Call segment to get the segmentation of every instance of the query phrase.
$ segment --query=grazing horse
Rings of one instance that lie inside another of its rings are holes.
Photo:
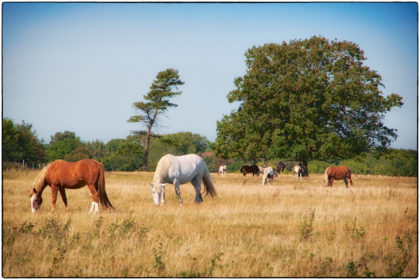
[[[303,177],[304,170],[303,166],[299,165],[295,165],[297,166],[294,166],[294,170],[296,174],[298,182],[299,181],[299,177],[301,182],[302,181],[302,177]]]
[[[50,185],[52,194],[52,207],[51,212],[55,212],[56,206],[57,193],[59,190],[67,211],[69,210],[65,189],[79,189],[86,185],[87,185],[92,195],[92,204],[89,212],[99,212],[98,203],[99,201],[104,209],[113,208],[113,207],[108,198],[105,188],[104,167],[102,163],[92,159],[86,159],[75,162],[69,162],[62,160],[57,160],[44,167],[37,176],[34,181],[32,189],[29,194],[31,198],[31,203],[32,213],[35,213],[40,207],[42,203],[42,193],[46,186]]]
[[[272,183],[274,175],[274,171],[272,167],[266,167],[268,168],[263,168],[263,174],[262,185],[264,186],[268,177],[269,181],[270,185],[272,185]]]
[[[203,159],[197,155],[191,154],[180,156],[176,156],[169,154],[162,157],[159,161],[153,178],[153,182],[151,183],[153,200],[156,205],[165,204],[165,187],[166,183],[173,184],[180,204],[182,204],[182,201],[180,193],[180,184],[184,184],[191,182],[194,187],[196,192],[195,203],[201,203],[203,200],[200,192],[201,188],[201,182],[204,181],[205,191],[206,191],[205,195],[210,194],[212,197],[216,195],[216,191],[211,179],[211,177],[207,167]]]
[[[221,165],[219,168],[218,175],[222,174],[224,177],[226,174],[226,167],[228,166],[224,165]]]
[[[347,189],[348,185],[347,178],[353,187],[353,183],[351,177],[351,173],[350,169],[346,166],[332,166],[327,168],[326,169],[324,175],[324,181],[326,185],[326,187],[330,185],[332,188],[333,180],[334,179],[340,180],[343,179]]]
[[[260,172],[260,170],[258,166],[257,165],[247,166],[249,165],[245,165],[241,167],[240,172],[244,175],[242,176],[246,176],[247,173],[252,173],[254,177],[255,173],[258,176]]]
[[[276,166],[277,171],[279,174],[282,173],[283,169],[284,170],[286,166],[282,161],[279,161]]]

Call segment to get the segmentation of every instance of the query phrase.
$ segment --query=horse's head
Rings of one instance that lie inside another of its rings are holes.
[[[42,200],[41,193],[36,191],[36,189],[34,188],[30,191],[29,195],[31,198],[31,205],[32,213],[34,213],[38,211],[41,206],[42,202]]]
[[[156,205],[160,205],[161,201],[161,199],[164,199],[165,192],[165,188],[166,184],[154,183],[150,183],[150,184],[152,187],[152,194],[153,200]]]

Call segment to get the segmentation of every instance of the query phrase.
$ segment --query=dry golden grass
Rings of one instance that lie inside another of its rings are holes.
[[[141,277],[163,276],[186,277],[365,277],[418,277],[417,235],[417,178],[354,175],[355,186],[346,189],[342,181],[336,181],[333,188],[324,188],[321,175],[312,175],[301,183],[289,174],[275,179],[273,187],[262,187],[260,178],[231,173],[224,177],[211,174],[219,196],[213,199],[206,197],[201,205],[194,205],[194,191],[192,185],[181,185],[184,206],[179,206],[172,185],[167,185],[166,206],[160,207],[153,205],[149,184],[154,173],[134,172],[129,173],[119,172],[106,173],[106,190],[116,210],[95,215],[87,213],[92,202],[87,188],[66,191],[71,211],[67,214],[60,197],[57,201],[57,211],[51,215],[51,193],[49,187],[43,194],[44,202],[38,214],[32,215],[27,193],[37,172],[7,171],[3,173],[3,277]]]

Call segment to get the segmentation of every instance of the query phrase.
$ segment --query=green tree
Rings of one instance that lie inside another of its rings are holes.
[[[58,132],[53,136],[51,138],[50,144],[47,146],[46,151],[47,158],[49,162],[59,159],[63,159],[67,160],[74,161],[84,158],[89,157],[89,154],[87,150],[80,148],[76,151],[71,154],[70,153],[75,150],[79,147],[83,145],[79,137],[76,136],[74,132],[66,131],[64,132]],[[68,156],[68,158],[65,157]]]
[[[206,151],[209,147],[209,142],[205,137],[198,134],[194,134],[190,132],[177,132],[179,133],[169,134],[164,135],[158,140],[162,143],[169,147],[170,147],[170,153],[177,155],[183,155],[191,153],[200,153]]]
[[[24,122],[21,124],[15,124],[12,120],[5,118],[2,123],[2,162],[19,162],[24,161],[36,165],[45,161],[45,149],[43,145],[32,130],[32,125]]]
[[[106,152],[105,149],[105,145],[102,141],[96,140],[97,141],[87,142],[86,144],[88,151],[90,157],[96,159],[96,160],[100,160],[104,157]]]
[[[105,151],[109,153],[116,152],[119,148],[121,144],[125,142],[125,140],[123,139],[111,139],[105,146]]]
[[[139,169],[143,164],[144,151],[144,147],[138,143],[138,139],[132,136],[128,136],[125,140],[123,139],[114,139],[108,142],[105,147],[106,151],[108,155],[102,159],[106,170],[111,171],[111,170],[126,171],[134,171]]]
[[[396,106],[402,106],[402,99],[398,94],[383,95],[381,77],[377,72],[362,64],[366,59],[362,50],[355,43],[344,41],[330,41],[321,37],[313,37],[307,40],[284,42],[280,45],[272,43],[250,49],[245,53],[247,70],[245,76],[234,79],[235,89],[227,95],[229,103],[238,102],[240,107],[217,123],[217,138],[214,145],[216,153],[224,157],[238,157],[254,160],[258,159],[285,158],[301,161],[306,165],[307,160],[314,159],[322,160],[350,158],[375,146],[386,147],[397,137],[394,129],[387,128],[383,123],[384,114]]]
[[[143,97],[144,101],[134,102],[134,108],[140,113],[131,117],[127,122],[141,123],[146,127],[146,131],[143,132],[146,136],[144,159],[144,170],[147,170],[150,139],[153,126],[157,125],[159,120],[160,115],[168,110],[168,108],[178,106],[175,104],[170,102],[170,98],[175,96],[181,94],[181,91],[176,91],[180,85],[185,84],[180,78],[177,70],[170,68],[158,73],[156,79],[152,84],[148,93]]]

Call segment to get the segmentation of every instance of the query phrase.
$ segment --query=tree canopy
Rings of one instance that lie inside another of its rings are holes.
[[[385,97],[382,91],[383,86],[381,75],[364,64],[366,57],[357,44],[345,41],[330,41],[322,37],[313,37],[308,39],[279,44],[272,43],[248,49],[245,55],[247,70],[245,76],[234,79],[235,89],[227,95],[229,103],[238,102],[239,108],[217,122],[217,136],[214,146],[216,153],[223,157],[239,157],[251,160],[260,159],[283,158],[305,161],[312,159],[324,160],[350,158],[373,147],[387,147],[397,136],[394,129],[386,127],[383,122],[385,114],[394,107],[402,106],[402,98],[396,94],[391,94]]]
[[[44,161],[46,156],[44,147],[39,139],[36,137],[35,132],[32,131],[32,125],[24,122],[21,124],[16,124],[10,119],[5,118],[2,122],[2,162],[21,162],[23,161],[30,162],[36,165]]]
[[[70,161],[76,161],[85,158],[89,158],[89,151],[84,146],[81,141],[79,137],[77,137],[75,133],[68,131],[63,132],[58,132],[53,136],[51,136],[50,144],[46,147],[47,160],[50,162],[58,159],[62,159]]]

